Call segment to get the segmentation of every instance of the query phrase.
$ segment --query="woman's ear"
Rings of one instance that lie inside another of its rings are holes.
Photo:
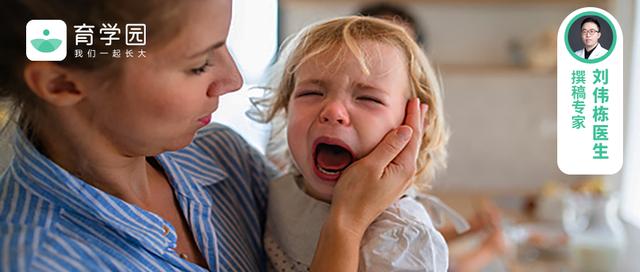
[[[83,99],[86,94],[84,90],[78,86],[82,86],[77,78],[77,74],[70,71],[51,62],[31,62],[26,65],[23,73],[24,79],[29,88],[39,97],[43,100],[52,105],[61,107],[74,105]]]

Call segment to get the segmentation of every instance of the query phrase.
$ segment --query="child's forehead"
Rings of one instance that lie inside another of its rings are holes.
[[[334,73],[341,71],[348,70],[354,73],[355,68],[367,75],[383,75],[394,69],[407,69],[405,55],[397,46],[382,42],[374,41],[358,41],[354,47],[349,47],[343,42],[330,47],[322,48],[311,48],[300,58],[300,62],[297,66],[298,73],[301,69],[305,71],[312,70],[317,73]]]
[[[371,43],[362,47],[363,53],[359,56],[344,46],[324,50],[303,61],[295,72],[295,86],[319,86],[329,88],[350,85],[362,90],[379,91],[393,95],[398,94],[405,96],[410,95],[409,71],[406,59],[400,50],[394,46],[382,43]],[[400,89],[407,91],[395,92]]]

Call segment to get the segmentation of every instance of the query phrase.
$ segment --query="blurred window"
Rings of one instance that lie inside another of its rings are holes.
[[[244,79],[244,85],[241,90],[223,96],[220,101],[218,110],[213,114],[213,121],[224,124],[235,130],[260,151],[264,153],[264,148],[268,139],[270,129],[268,125],[257,123],[248,118],[245,113],[251,106],[249,97],[262,95],[262,91],[250,88],[266,84],[264,75],[267,68],[272,62],[277,50],[278,42],[278,0],[233,0],[233,11],[231,27],[228,42],[229,48]]]

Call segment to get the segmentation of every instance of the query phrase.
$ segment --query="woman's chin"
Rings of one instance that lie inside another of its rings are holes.
[[[164,148],[163,152],[170,151],[176,151],[184,148],[191,144],[195,136],[195,134],[193,134],[193,135],[181,137],[176,139]]]

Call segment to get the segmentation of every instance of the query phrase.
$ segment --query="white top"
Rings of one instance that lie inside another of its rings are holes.
[[[435,227],[425,207],[415,199],[414,193],[410,192],[387,209],[373,222],[364,235],[361,246],[359,271],[448,271],[448,250],[445,240]],[[266,251],[269,258],[272,270],[281,271],[307,271],[311,263],[323,224],[330,211],[330,204],[314,199],[300,190],[302,182],[291,175],[285,175],[270,183],[266,229],[264,239]]]
[[[590,60],[599,58],[600,57],[605,55],[608,51],[608,50],[604,48],[598,43],[589,57]],[[585,48],[584,48],[577,51],[575,51],[575,54],[580,57],[584,58],[585,54]]]

